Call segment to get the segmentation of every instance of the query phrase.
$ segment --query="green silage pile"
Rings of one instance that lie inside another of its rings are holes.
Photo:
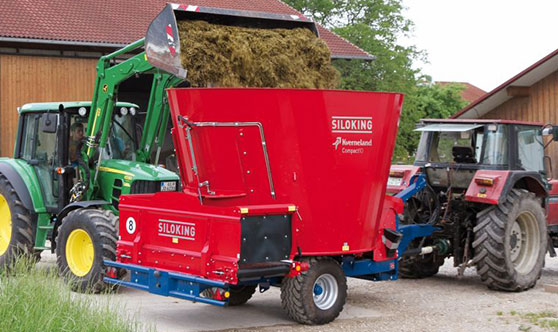
[[[332,89],[339,85],[339,73],[331,64],[329,49],[325,42],[315,36],[310,30],[302,28],[292,29],[260,29],[210,24],[204,21],[184,21],[178,23],[181,43],[181,59],[183,67],[188,70],[187,80],[195,87],[264,87],[287,88],[309,88]]]

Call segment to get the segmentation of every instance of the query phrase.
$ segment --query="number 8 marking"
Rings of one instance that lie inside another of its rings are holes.
[[[134,218],[133,217],[129,217],[126,222],[126,229],[129,234],[133,234],[135,232],[136,228],[136,222]]]

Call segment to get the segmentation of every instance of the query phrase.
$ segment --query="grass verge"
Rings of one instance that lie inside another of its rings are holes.
[[[0,272],[0,331],[23,332],[33,331],[50,332],[80,331],[85,332],[124,332],[140,330],[140,326],[128,318],[121,317],[109,304],[108,299],[98,300],[73,294],[65,283],[51,270],[43,268],[37,268],[28,261],[19,260],[17,264],[6,272]]]

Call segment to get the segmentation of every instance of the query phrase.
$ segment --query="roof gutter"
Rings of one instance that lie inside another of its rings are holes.
[[[332,54],[331,59],[335,60],[337,59],[356,60],[375,61],[377,57],[376,56],[368,55],[338,55]]]
[[[58,40],[40,39],[24,38],[2,37],[0,35],[0,43],[4,42],[17,43],[25,43],[27,44],[31,43],[35,44],[67,46],[97,47],[106,48],[113,48],[117,49],[124,48],[130,44],[112,43],[89,42],[79,41]],[[354,59],[359,60],[372,61],[376,60],[376,57],[368,54],[364,55],[354,55],[332,54],[331,59],[344,59],[349,60]]]
[[[50,45],[78,46],[98,47],[113,48],[121,48],[126,46],[129,44],[111,43],[88,42],[78,41],[51,40],[45,39],[18,38],[6,37],[0,37],[0,42],[23,43],[30,43]]]

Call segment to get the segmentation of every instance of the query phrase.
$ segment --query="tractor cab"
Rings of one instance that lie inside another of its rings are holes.
[[[70,202],[72,187],[80,180],[76,170],[81,158],[80,152],[84,142],[84,134],[86,130],[91,102],[64,102],[62,103],[40,103],[26,104],[19,108],[20,116],[18,135],[14,152],[14,158],[25,162],[30,165],[40,183],[41,194],[47,211],[51,213],[57,213]],[[117,103],[117,110],[114,114],[108,147],[103,152],[103,159],[110,159],[115,158],[129,160],[134,160],[138,142],[135,127],[135,115],[137,111],[137,105],[129,103]]]
[[[475,266],[482,281],[491,288],[508,291],[526,290],[534,286],[540,275],[547,249],[554,255],[553,246],[547,246],[548,233],[545,217],[547,211],[558,211],[552,201],[548,199],[550,186],[548,178],[552,172],[546,165],[551,166],[550,158],[545,156],[545,147],[551,140],[545,135],[552,135],[552,140],[558,140],[558,127],[536,123],[501,120],[437,120],[421,120],[416,130],[422,133],[414,165],[395,165],[391,167],[387,191],[391,193],[397,193],[412,184],[417,173],[424,173],[427,187],[407,201],[401,222],[405,224],[429,224],[439,227],[438,231],[423,243],[417,242],[411,245],[419,249],[424,245],[433,244],[437,247],[432,254],[400,260],[400,269],[402,277],[421,278],[435,275],[446,258],[452,257],[460,275],[470,266]]]
[[[521,123],[513,121],[493,120],[423,120],[416,130],[422,133],[414,165],[425,169],[429,183],[432,187],[447,188],[451,186],[453,190],[462,191],[468,188],[478,170],[503,170],[527,172],[540,181],[545,182],[548,174],[544,165],[544,145],[542,124],[534,123]]]

